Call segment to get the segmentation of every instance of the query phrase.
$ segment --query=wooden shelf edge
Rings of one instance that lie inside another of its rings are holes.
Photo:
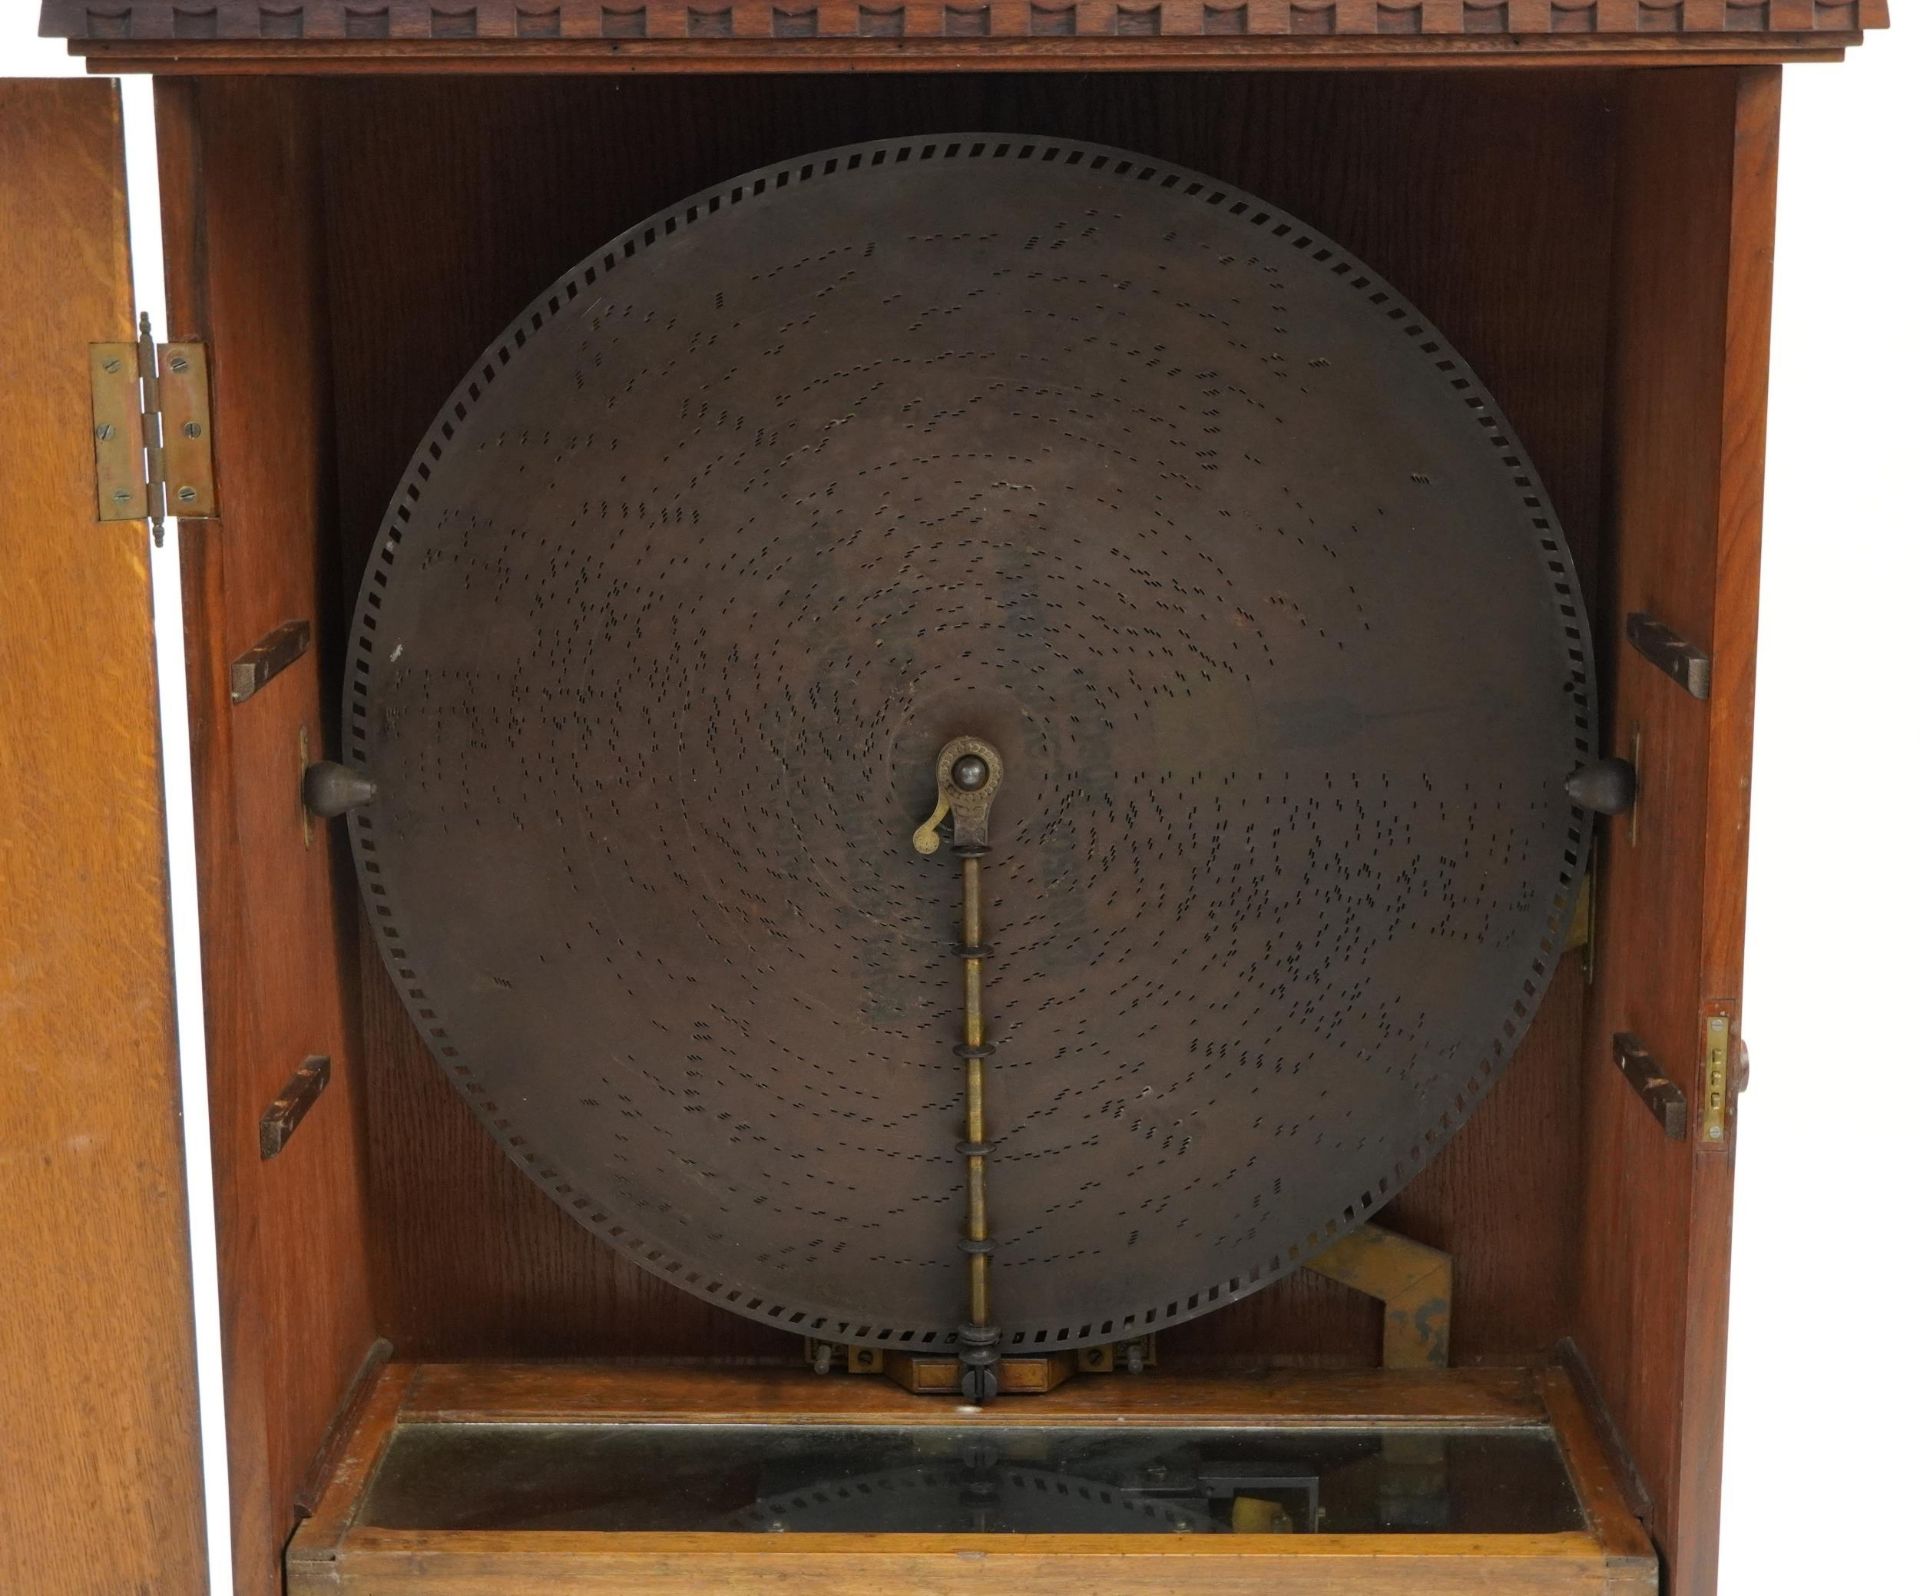
[[[1242,1536],[819,1534],[777,1538],[754,1534],[407,1531],[356,1527],[357,1510],[389,1439],[403,1424],[457,1422],[899,1423],[916,1414],[926,1423],[952,1424],[953,1403],[911,1397],[881,1381],[796,1370],[704,1371],[619,1364],[388,1364],[355,1418],[318,1511],[298,1529],[287,1551],[288,1591],[500,1593],[565,1578],[595,1590],[724,1591],[752,1578],[800,1591],[853,1590],[885,1558],[888,1578],[927,1593],[1019,1591],[1063,1569],[1115,1593],[1162,1588],[1171,1576],[1204,1576],[1218,1596],[1250,1592],[1574,1592],[1653,1596],[1659,1572],[1652,1548],[1613,1475],[1597,1428],[1564,1370],[1523,1368],[1296,1373],[1257,1381],[1157,1376],[1079,1380],[1046,1397],[1002,1403],[993,1425],[1124,1422],[1389,1423],[1436,1422],[1449,1428],[1552,1423],[1589,1526],[1585,1531],[1497,1536],[1465,1534]]]
[[[401,1417],[405,1422],[501,1420],[515,1422],[722,1422],[950,1425],[962,1410],[956,1398],[915,1396],[880,1378],[814,1374],[801,1368],[706,1369],[595,1364],[419,1364]],[[1230,1421],[1269,1424],[1529,1425],[1548,1421],[1535,1370],[1503,1368],[1424,1370],[1287,1371],[1250,1376],[1186,1375],[1164,1370],[1139,1377],[1121,1374],[1075,1379],[1046,1394],[1002,1401],[991,1415],[994,1425],[1018,1427],[1125,1420],[1131,1425]]]
[[[775,39],[771,37],[517,40],[283,40],[73,39],[69,47],[93,72],[213,75],[377,74],[381,75],[595,73],[1232,70],[1697,67],[1840,60],[1865,34],[1855,31],[1793,34],[1467,35],[1213,35],[1140,37],[850,38]]]

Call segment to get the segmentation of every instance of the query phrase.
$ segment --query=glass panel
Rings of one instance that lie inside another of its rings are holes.
[[[398,1429],[363,1505],[360,1523],[380,1528],[627,1531],[1103,1533],[1150,1532],[1549,1532],[1583,1528],[1583,1518],[1550,1429],[1413,1431],[1068,1428],[418,1424]]]

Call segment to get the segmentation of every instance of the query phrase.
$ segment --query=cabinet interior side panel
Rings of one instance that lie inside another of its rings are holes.
[[[1731,1016],[1730,1064],[1737,1058],[1742,944],[1778,76],[1770,68],[1637,78],[1623,101],[1609,476],[1615,555],[1604,607],[1611,751],[1639,756],[1640,794],[1634,819],[1607,826],[1601,872],[1599,967],[1589,1018],[1582,1168],[1585,1193],[1575,1314],[1575,1340],[1644,1480],[1674,1596],[1710,1596],[1714,1586],[1736,1106],[1729,1088],[1725,1134],[1711,1138],[1706,1125],[1705,1014],[1711,1009]],[[1685,1140],[1667,1140],[1613,1063],[1613,1035],[1631,1030],[1687,1096],[1693,1121]],[[1624,640],[1626,616],[1644,611],[1712,657],[1710,697],[1697,700]]]
[[[605,80],[338,80],[318,84],[338,460],[338,576],[352,592],[400,474],[438,408],[480,350],[542,287],[639,217],[704,185],[799,152],[863,138],[959,129],[1015,130],[1108,142],[1193,166],[1272,199],[1358,253],[1424,309],[1492,386],[1540,468],[1590,589],[1598,567],[1611,180],[1612,74],[1045,75]],[[718,1311],[618,1260],[517,1173],[457,1096],[416,1037],[370,947],[363,963],[372,1269],[380,1326],[408,1356],[673,1354],[742,1359],[793,1356],[793,1339]],[[1455,1352],[1466,1360],[1539,1356],[1568,1330],[1578,1216],[1579,1042],[1586,996],[1576,960],[1567,960],[1508,1075],[1479,1114],[1397,1204],[1388,1221],[1458,1255]],[[1166,1357],[1360,1363],[1378,1357],[1378,1309],[1306,1275],[1168,1335]]]
[[[340,639],[324,269],[313,125],[303,85],[237,79],[157,85],[170,335],[209,344],[220,518],[181,526],[215,1197],[236,1585],[245,1594],[280,1589],[279,1559],[306,1477],[375,1334],[369,1278],[358,1034],[357,918],[342,840],[306,823],[299,795],[303,740],[316,758],[332,744]],[[230,701],[230,663],[284,622],[312,622],[316,645],[244,703]],[[328,1056],[332,1078],[278,1157],[262,1159],[260,1117],[307,1057]]]

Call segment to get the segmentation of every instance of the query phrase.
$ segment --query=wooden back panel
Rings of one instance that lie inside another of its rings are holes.
[[[854,139],[944,129],[1026,130],[1111,142],[1191,165],[1277,201],[1353,249],[1435,318],[1499,395],[1542,470],[1590,583],[1599,542],[1610,178],[1606,74],[1343,76],[966,77],[651,81],[344,80],[320,85],[340,486],[340,560],[355,581],[393,488],[423,430],[477,351],[554,276],[651,209],[759,163]],[[604,1250],[512,1169],[422,1050],[370,951],[363,966],[371,1191],[380,1325],[407,1355],[792,1355],[793,1343],[658,1284]],[[1445,1156],[1399,1203],[1389,1221],[1459,1253],[1456,1347],[1468,1357],[1537,1355],[1567,1330],[1577,1192],[1566,1173],[1575,1159],[1582,985],[1570,965],[1506,1081]],[[1308,1276],[1168,1335],[1169,1356],[1285,1355],[1313,1361],[1362,1361],[1377,1354],[1377,1308]]]
[[[0,324],[7,332],[0,384],[0,862],[0,1410],[0,1589],[22,1596],[204,1592],[207,1575],[186,1223],[148,537],[145,522],[96,523],[88,344],[135,337],[118,88],[94,81],[0,81]]]

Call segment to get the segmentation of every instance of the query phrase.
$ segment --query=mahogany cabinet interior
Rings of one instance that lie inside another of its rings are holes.
[[[1779,60],[1832,53],[1885,16],[1874,4],[1641,7],[1681,24],[1582,52],[1593,30],[1513,32],[1533,71],[1443,70],[1486,6],[1405,7],[1458,28],[1380,28],[1372,44],[1316,58],[1304,29],[1282,71],[1186,70],[1170,44],[1098,61],[1081,38],[1020,33],[991,64],[927,47],[915,73],[739,72],[773,50],[736,25],[737,53],[666,50],[621,62],[576,6],[379,7],[380,36],[321,27],[276,53],[255,6],[135,7],[121,32],[62,1],[48,10],[101,67],[155,70],[169,334],[210,349],[220,515],[181,525],[228,1449],[238,1589],[277,1591],[283,1546],[328,1476],[341,1415],[378,1359],[684,1358],[715,1365],[796,1362],[798,1342],[700,1301],[616,1258],[513,1169],[422,1047],[368,940],[342,836],[303,811],[296,781],[304,760],[335,752],[349,602],[395,480],[474,351],[570,264],[650,210],[739,171],[824,145],[955,128],[1088,138],[1185,164],[1273,200],[1372,264],[1446,332],[1508,411],[1562,517],[1594,618],[1604,750],[1637,760],[1640,802],[1600,838],[1591,947],[1565,957],[1505,1080],[1385,1220],[1455,1257],[1454,1360],[1571,1367],[1604,1417],[1677,1596],[1714,1589],[1731,1187],[1738,1127],[1669,1140],[1614,1062],[1614,1034],[1634,1031],[1697,1102],[1710,1016],[1738,1031]],[[1306,1272],[1161,1338],[1163,1371],[1362,1366],[1378,1355],[1379,1306]],[[1649,612],[1712,656],[1712,693],[1697,700],[1623,640],[1632,612]],[[1215,7],[1154,6],[1163,32],[1246,43],[1277,16],[1400,15],[1392,8],[1252,5],[1230,33]],[[260,1117],[305,1058],[327,1056],[331,1080],[277,1157],[262,1159]],[[277,626],[309,620],[314,645],[258,694],[234,702],[231,665]],[[822,4],[808,64],[852,64],[875,39]],[[337,5],[266,12],[340,22]],[[541,38],[545,55],[487,53]],[[514,33],[536,11],[556,33]],[[1612,15],[1606,0],[1551,13]]]

